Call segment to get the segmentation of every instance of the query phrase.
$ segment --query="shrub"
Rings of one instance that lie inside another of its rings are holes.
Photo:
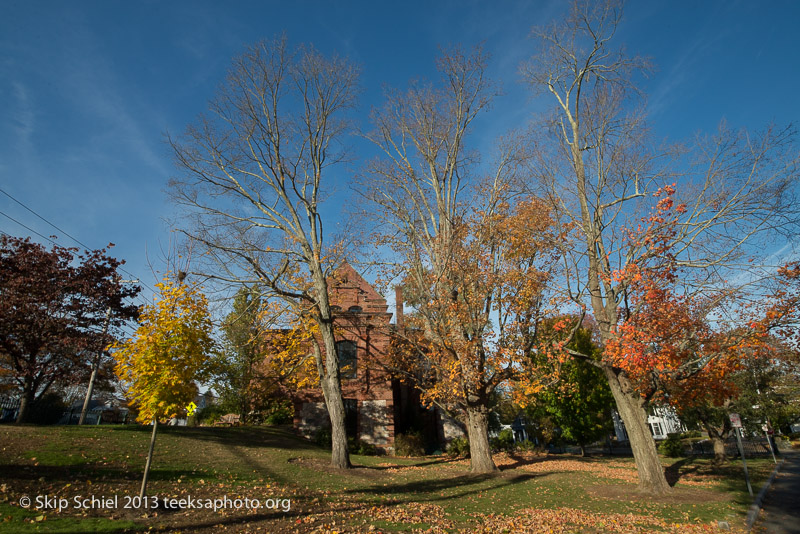
[[[469,440],[465,437],[454,438],[448,445],[447,448],[447,454],[451,456],[458,457],[469,457],[470,453]]]
[[[423,456],[425,453],[424,441],[420,432],[410,432],[405,434],[398,434],[395,438],[395,442],[394,446],[396,455],[401,456]]]
[[[332,434],[330,428],[320,428],[316,433],[313,439],[314,443],[324,448],[330,448],[332,445]]]
[[[659,452],[668,457],[682,457],[684,454],[684,449],[680,438],[680,434],[670,433],[666,440],[662,441],[659,447]]]
[[[686,432],[685,432],[680,436],[683,438],[701,438],[701,432],[698,430],[691,430]]]
[[[492,449],[499,451],[512,451],[515,447],[515,443],[512,430],[510,429],[504,429],[499,433],[497,437],[491,439],[490,442]]]
[[[526,439],[526,440],[516,443],[516,448],[521,451],[528,451],[543,452],[543,447],[537,445],[532,441]]]
[[[355,454],[369,456],[374,456],[379,454],[379,451],[376,446],[372,444],[359,439],[349,438],[348,441],[348,449],[351,454]]]
[[[195,412],[196,421],[200,424],[212,424],[230,411],[226,410],[224,406],[217,404],[206,406],[206,407]]]
[[[28,413],[28,422],[43,425],[51,425],[57,423],[68,408],[59,395],[53,392],[48,392],[39,399],[32,403]]]
[[[292,405],[289,403],[284,403],[274,407],[264,419],[264,423],[270,425],[276,425],[293,423],[294,411]]]

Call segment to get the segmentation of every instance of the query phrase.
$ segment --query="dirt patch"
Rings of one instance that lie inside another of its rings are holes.
[[[713,502],[721,502],[729,500],[729,496],[721,492],[697,488],[678,487],[673,489],[670,494],[662,496],[655,496],[639,492],[637,486],[616,484],[597,484],[586,488],[587,492],[594,497],[611,500],[623,500],[645,502],[656,502],[668,504],[689,504]]]

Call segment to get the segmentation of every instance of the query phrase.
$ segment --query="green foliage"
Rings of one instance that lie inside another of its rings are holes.
[[[348,449],[351,454],[356,454],[366,456],[375,456],[379,454],[379,451],[376,446],[372,444],[359,439],[353,438],[348,438]]]
[[[470,451],[469,440],[465,437],[459,437],[452,440],[448,445],[446,451],[448,455],[455,457],[470,457]]]
[[[313,442],[323,448],[330,449],[332,445],[332,433],[330,428],[322,428],[316,431]]]
[[[289,424],[293,422],[294,414],[294,408],[290,401],[279,401],[281,402],[276,402],[270,407],[264,420],[264,423],[271,425]]]
[[[197,423],[202,424],[212,424],[230,411],[220,404],[212,404],[196,411],[195,416]]]
[[[532,410],[540,412],[530,419],[542,423],[541,436],[547,443],[558,443],[561,439],[574,441],[583,447],[602,438],[612,430],[613,426],[611,411],[614,402],[607,380],[600,369],[588,362],[578,359],[568,359],[559,368],[560,383],[556,387],[545,390],[535,396]],[[596,360],[601,357],[601,352],[591,339],[591,330],[579,327],[569,347]],[[550,417],[548,425],[544,416]]]
[[[667,438],[661,442],[658,448],[660,453],[665,456],[675,458],[684,456],[684,447],[679,433],[670,433]]]
[[[401,456],[407,456],[411,457],[422,456],[425,454],[425,442],[420,432],[410,432],[395,436],[395,442],[394,446],[396,455]]]
[[[526,440],[516,443],[516,449],[522,451],[530,452],[531,451],[543,452],[543,448],[532,441],[526,439]]]
[[[490,440],[490,444],[493,450],[502,451],[512,451],[515,447],[515,443],[512,430],[510,429],[503,429],[498,435],[498,436]]]
[[[263,421],[273,412],[269,408],[271,391],[263,385],[267,382],[260,380],[258,370],[264,359],[263,351],[259,345],[263,332],[262,319],[260,315],[262,304],[260,296],[253,287],[244,286],[235,294],[231,311],[222,324],[223,337],[220,350],[215,356],[212,379],[213,389],[220,394],[220,403],[228,408],[226,413],[238,413],[248,423],[261,422],[249,420],[251,412],[260,413]],[[279,415],[274,420],[282,420]]]
[[[675,407],[679,416],[684,423],[690,426],[699,426],[707,431],[713,430],[726,436],[730,428],[729,413],[739,413],[746,432],[762,433],[761,426],[767,418],[775,429],[787,429],[790,424],[800,418],[800,395],[798,391],[796,370],[790,358],[781,359],[782,354],[778,353],[771,358],[760,357],[741,360],[742,368],[733,375],[732,380],[735,385],[735,395],[720,405],[712,395],[699,395],[693,403]]]

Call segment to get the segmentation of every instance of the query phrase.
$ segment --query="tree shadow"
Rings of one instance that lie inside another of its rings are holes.
[[[548,474],[537,474],[527,473],[514,476],[500,475],[496,473],[488,474],[465,474],[453,477],[418,480],[398,484],[394,483],[389,487],[382,484],[375,484],[371,486],[351,489],[343,492],[347,494],[358,495],[368,494],[384,496],[389,492],[408,496],[408,498],[389,500],[383,504],[390,505],[398,505],[410,502],[437,502],[463,498],[467,496],[496,490],[537,478],[548,476]],[[462,490],[445,495],[444,491],[454,489]],[[491,480],[495,482],[487,487],[484,483]]]
[[[700,466],[696,465],[691,469],[681,471],[684,466],[694,463],[695,457],[688,457],[677,461],[665,468],[665,477],[669,485],[673,487],[676,485],[682,475],[684,475],[697,472],[700,468]]]
[[[294,434],[289,427],[269,426],[210,427],[188,427],[160,425],[158,431],[159,435],[164,434],[220,443],[226,445],[233,443],[239,446],[252,447],[261,447],[285,449],[321,450],[317,445]],[[125,426],[114,427],[114,431],[152,433],[152,427],[144,425],[123,425]]]
[[[382,471],[392,469],[398,469],[433,466],[438,465],[443,465],[456,462],[463,460],[463,458],[453,457],[437,457],[405,464],[375,465],[353,465],[355,467],[377,471]],[[408,459],[404,457],[384,457],[388,461],[396,459]]]
[[[43,483],[64,482],[74,482],[78,480],[129,481],[141,481],[144,465],[139,471],[126,468],[99,466],[88,464],[65,466],[56,466],[41,464],[35,466],[11,464],[0,464],[0,471],[4,480],[32,481],[44,479]],[[207,477],[206,473],[198,472],[187,469],[168,469],[153,467],[150,472],[149,479],[160,481],[164,480],[169,481],[180,478],[189,480]]]

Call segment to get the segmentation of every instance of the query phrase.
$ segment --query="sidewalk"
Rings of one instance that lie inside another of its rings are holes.
[[[752,532],[762,534],[800,534],[800,453],[795,451],[781,451],[786,461],[765,496],[760,518],[753,527]]]

